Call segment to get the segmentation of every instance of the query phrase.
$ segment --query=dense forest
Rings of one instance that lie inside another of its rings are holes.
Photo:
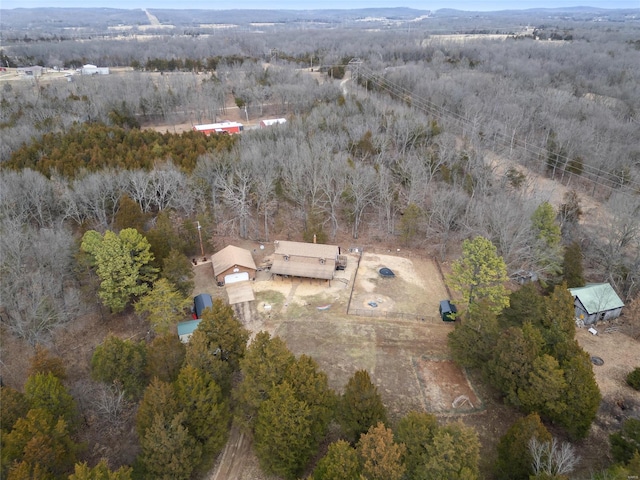
[[[133,37],[60,38],[13,36],[2,52],[3,63],[15,66],[39,64],[59,71],[89,63],[125,69],[109,75],[24,78],[0,77],[0,313],[2,333],[24,347],[24,374],[4,377],[15,359],[2,358],[2,478],[205,478],[224,447],[232,425],[250,434],[262,471],[278,478],[344,479],[621,478],[640,474],[638,401],[628,401],[629,416],[611,436],[609,460],[590,473],[580,469],[576,445],[587,441],[602,402],[589,359],[576,340],[573,301],[566,288],[608,281],[628,306],[638,306],[640,289],[640,10],[595,22],[584,14],[441,17],[415,22],[394,21],[393,28],[284,28]],[[263,331],[252,338],[229,306],[216,302],[186,347],[174,335],[175,323],[185,316],[193,289],[192,257],[197,256],[200,227],[208,252],[220,247],[212,240],[220,236],[268,242],[278,238],[402,246],[452,264],[447,281],[462,303],[461,316],[449,338],[450,355],[521,416],[501,438],[487,465],[477,431],[462,422],[444,422],[432,414],[415,412],[396,418],[386,409],[367,370],[357,370],[340,393],[329,388],[326,375],[310,356],[293,354],[282,340]],[[134,317],[147,336],[136,340],[105,334],[92,352],[85,376],[67,372],[55,334],[82,323],[93,314],[107,322]],[[227,119],[232,113],[253,126],[262,118],[286,117],[287,123],[270,128],[248,128],[240,135],[202,135],[188,126]],[[128,448],[102,454],[83,430],[100,431]],[[531,271],[539,281],[518,290],[505,288],[512,273]],[[638,389],[637,368],[626,381]],[[637,309],[629,308],[630,323],[639,321]]]

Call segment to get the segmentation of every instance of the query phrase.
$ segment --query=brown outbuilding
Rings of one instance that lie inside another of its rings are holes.
[[[255,280],[256,271],[256,267],[251,251],[231,245],[229,245],[212,256],[212,263],[216,282],[220,286],[248,280]]]

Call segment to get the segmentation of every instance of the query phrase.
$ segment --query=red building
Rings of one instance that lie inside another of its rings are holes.
[[[208,136],[213,133],[218,134],[236,134],[242,132],[244,128],[242,123],[235,122],[224,122],[220,123],[199,125],[195,125],[193,128],[194,131],[199,131],[204,133]]]

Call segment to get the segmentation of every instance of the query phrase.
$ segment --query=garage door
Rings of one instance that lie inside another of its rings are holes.
[[[238,272],[240,273],[235,273],[228,275],[224,276],[225,284],[229,284],[236,283],[242,281],[248,281],[249,279],[249,273],[247,272]]]

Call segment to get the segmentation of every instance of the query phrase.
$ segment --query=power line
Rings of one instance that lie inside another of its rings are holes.
[[[390,94],[397,99],[404,99],[412,108],[416,108],[424,113],[434,116],[451,124],[457,125],[461,130],[469,129],[473,131],[476,127],[476,123],[467,117],[449,110],[427,99],[420,96],[400,85],[374,72],[365,66],[358,58],[355,63],[356,69],[357,81],[363,80]],[[630,178],[624,179],[620,177],[616,179],[612,177],[615,173],[603,171],[603,168],[583,163],[572,168],[580,169],[581,173],[571,171],[571,158],[561,153],[554,153],[553,167],[554,173],[551,179],[555,180],[555,173],[557,169],[562,175],[560,182],[567,176],[569,184],[572,178],[591,181],[594,186],[591,196],[595,195],[598,186],[630,196],[633,191],[640,192],[640,181]],[[547,148],[521,140],[514,130],[513,134],[508,136],[500,132],[495,132],[491,137],[494,146],[500,146],[512,152],[516,150],[522,152],[528,160],[533,161],[548,158],[549,152]],[[521,164],[528,163],[518,160]],[[604,172],[608,176],[602,176]]]

